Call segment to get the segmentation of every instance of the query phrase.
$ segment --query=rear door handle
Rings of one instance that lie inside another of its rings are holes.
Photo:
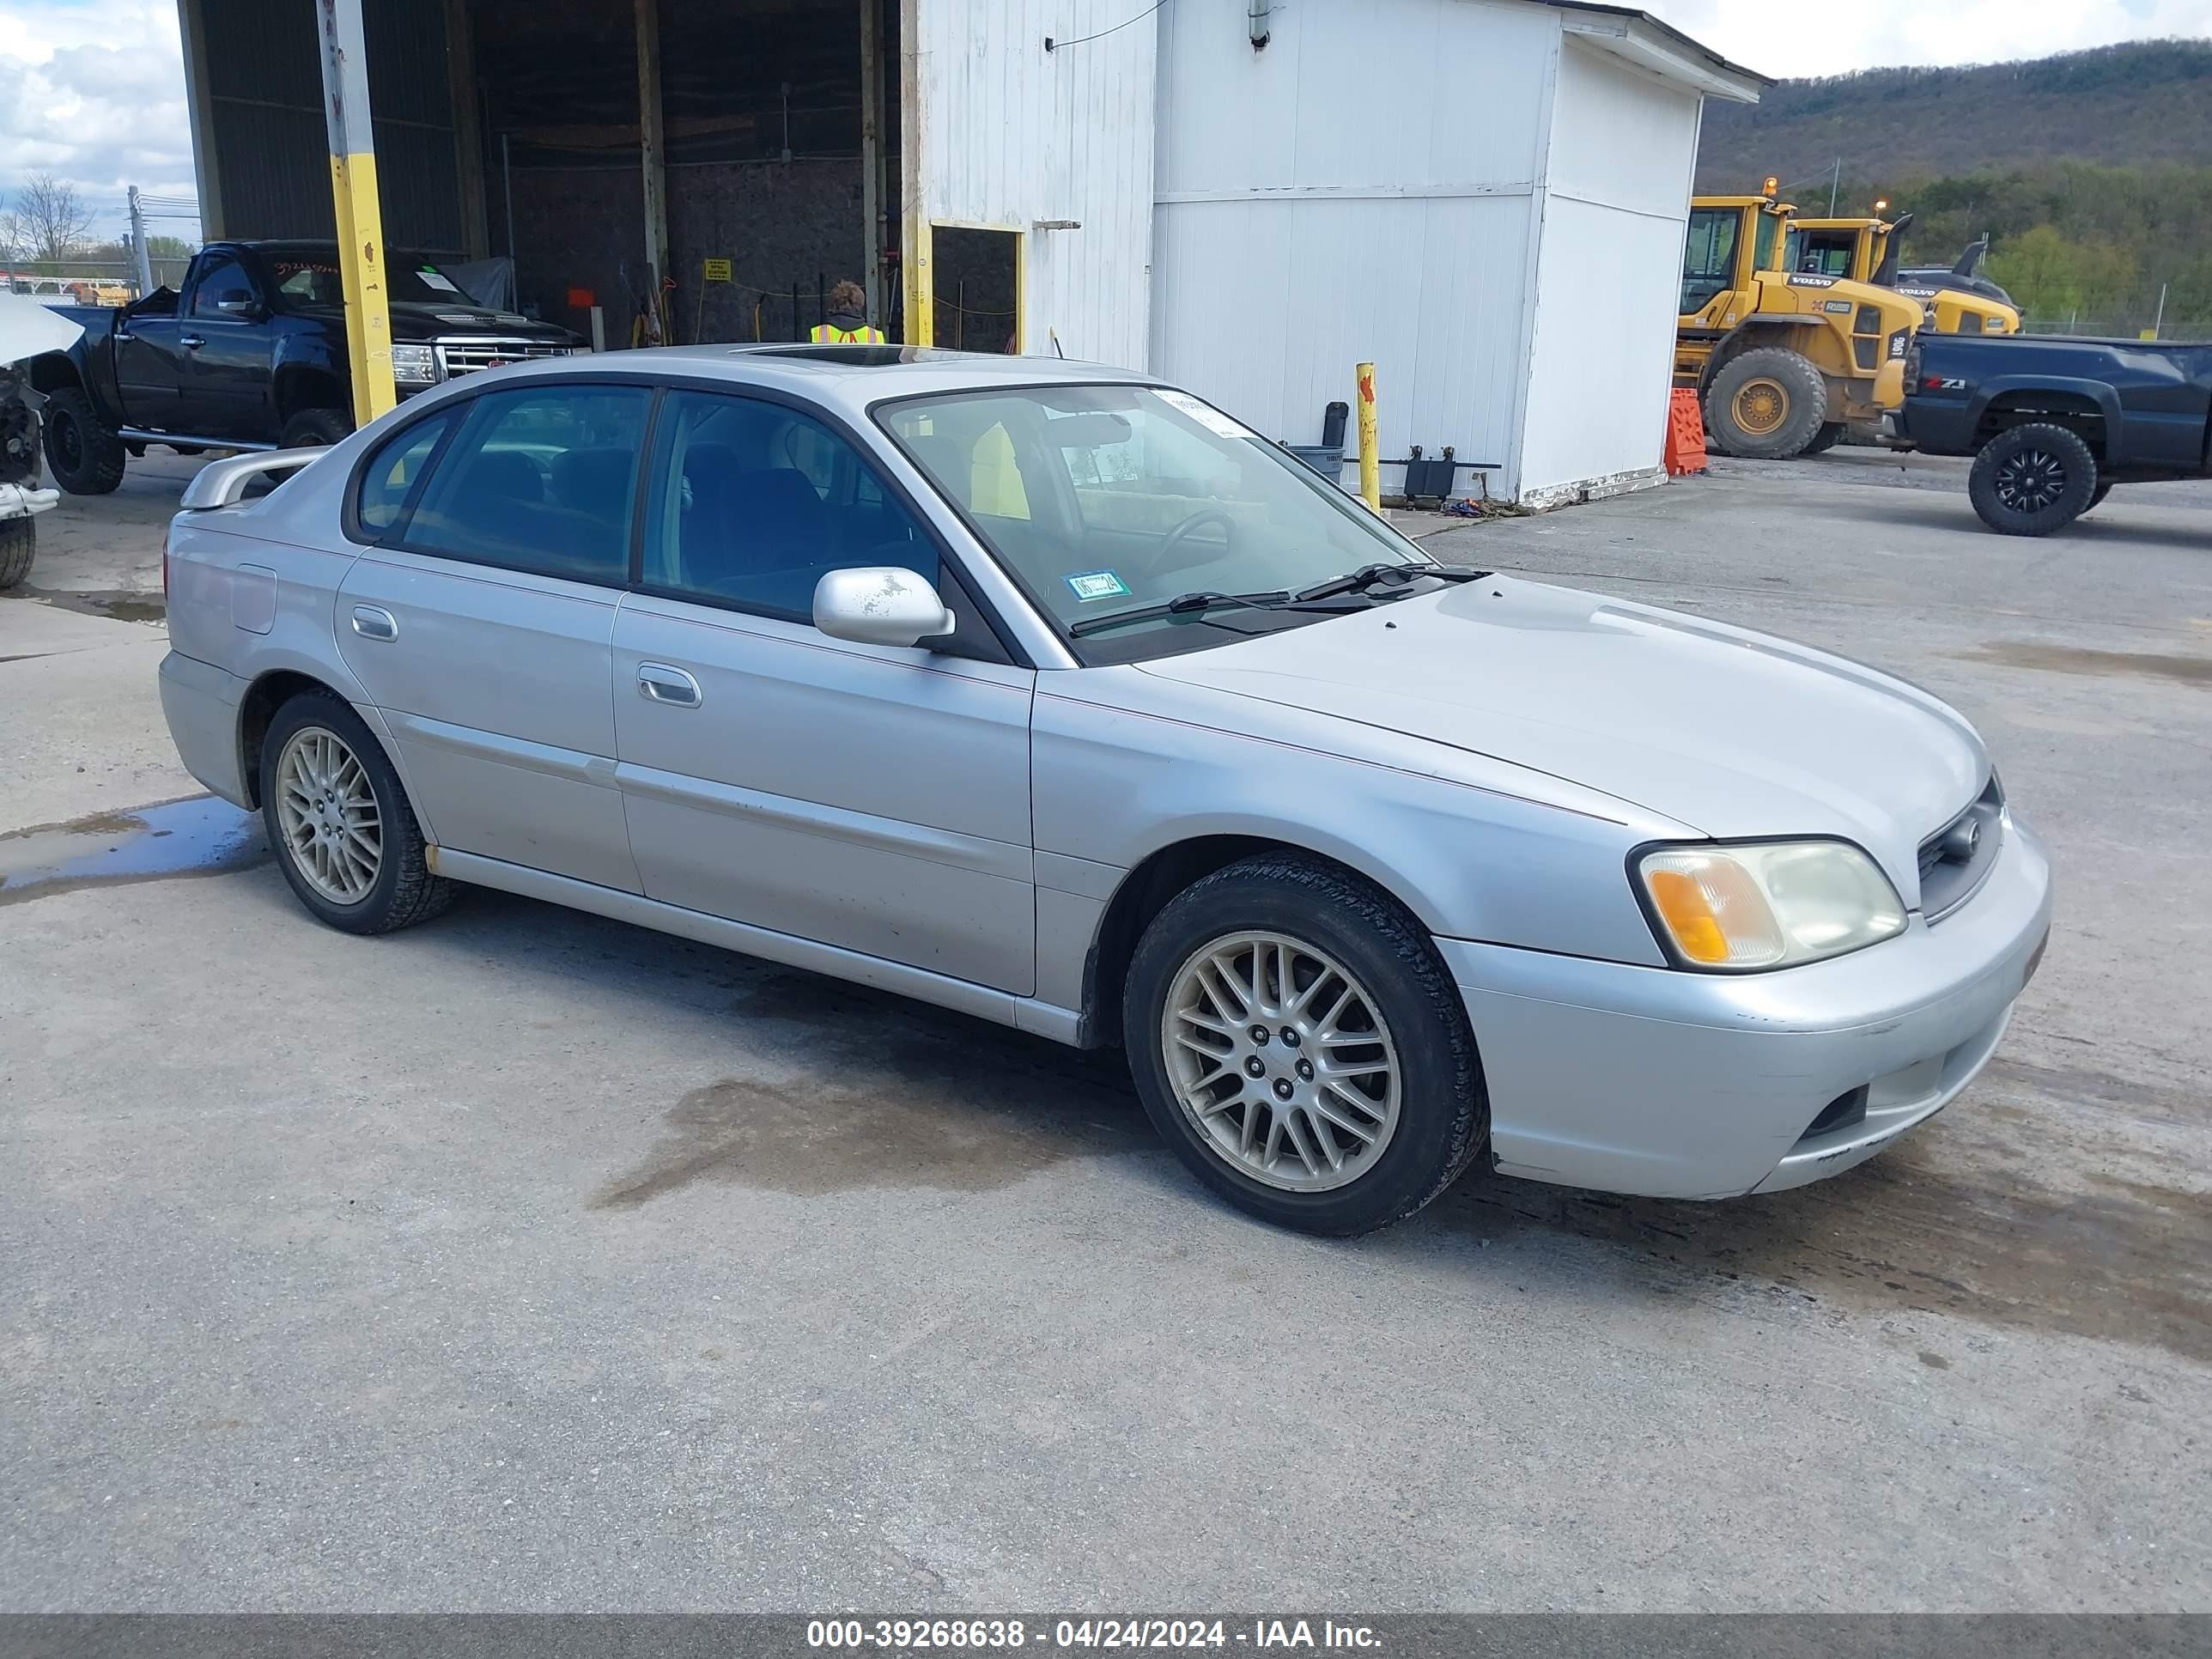
[[[179,345],[189,349],[195,349],[204,347],[206,342],[204,337],[193,336],[181,336],[179,342]]]
[[[640,694],[653,701],[673,707],[698,708],[703,701],[702,688],[695,677],[678,668],[658,663],[641,662],[636,671]]]
[[[354,607],[351,617],[351,627],[357,635],[372,641],[388,641],[395,640],[398,630],[396,620],[391,613],[377,606],[361,605]]]

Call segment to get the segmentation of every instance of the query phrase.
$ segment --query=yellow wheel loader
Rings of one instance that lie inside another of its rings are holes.
[[[1918,270],[1900,273],[1899,264],[1904,234],[1914,218],[1909,212],[1889,222],[1879,218],[1793,218],[1785,243],[1784,268],[1794,273],[1839,276],[1893,289],[1923,304],[1923,325],[1940,332],[2009,334],[2020,331],[2021,315],[2001,288],[1977,274],[1987,248],[1986,238],[1969,247],[1959,264],[1948,272]]]
[[[1923,316],[1921,301],[1890,289],[1840,276],[1790,271],[1784,261],[1793,208],[1770,195],[1697,197],[1689,216],[1673,384],[1698,391],[1711,441],[1725,455],[1782,459],[1828,448],[1852,425],[1872,426],[1902,403],[1904,354]]]

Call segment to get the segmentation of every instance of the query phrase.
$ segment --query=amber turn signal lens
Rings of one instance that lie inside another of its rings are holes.
[[[1654,903],[1682,953],[1700,963],[1717,964],[1727,962],[1730,952],[1728,939],[1696,879],[1686,874],[1671,870],[1653,870],[1645,879]]]

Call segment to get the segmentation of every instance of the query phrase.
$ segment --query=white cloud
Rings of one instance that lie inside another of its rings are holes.
[[[170,0],[0,0],[0,196],[7,195],[27,176],[46,173],[74,185],[95,216],[95,234],[104,239],[118,234],[125,225],[125,189],[133,183],[149,193],[191,197],[194,182],[176,7]],[[192,234],[191,226],[164,223],[149,227],[155,234]]]
[[[1652,13],[1724,57],[1778,79],[1812,76],[1892,64],[1956,64],[2030,58],[2132,40],[2212,35],[2212,0],[1866,0],[1848,8],[1759,0],[1644,0]]]

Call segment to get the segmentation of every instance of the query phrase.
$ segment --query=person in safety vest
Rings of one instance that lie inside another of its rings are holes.
[[[815,343],[884,343],[885,337],[881,331],[869,325],[866,315],[866,295],[859,284],[850,280],[842,280],[830,291],[828,319],[812,328],[811,337]]]

